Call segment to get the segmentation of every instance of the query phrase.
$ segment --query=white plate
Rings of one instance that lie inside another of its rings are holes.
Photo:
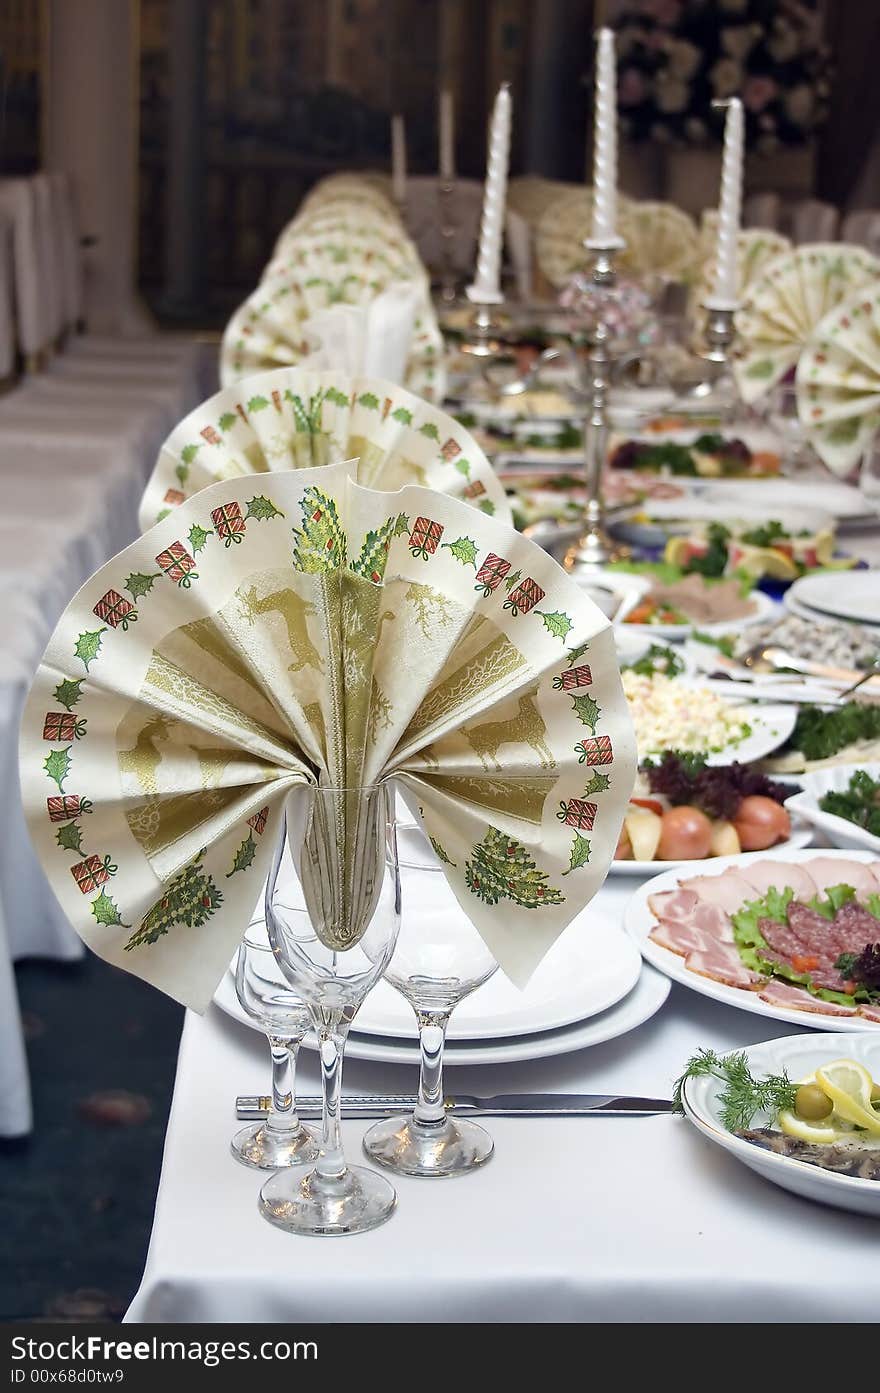
[[[540,1058],[571,1052],[617,1038],[641,1025],[656,1013],[664,1003],[670,991],[669,979],[646,965],[642,965],[640,976],[633,990],[616,1005],[589,1020],[575,1023],[559,1030],[496,1042],[485,1043],[449,1042],[444,1053],[445,1063],[450,1066],[501,1064]],[[415,1021],[413,1016],[411,1041],[405,1042],[358,1035],[353,1029],[346,1050],[346,1056],[385,1063],[419,1065],[419,1052],[415,1037]],[[260,1030],[241,1010],[231,977],[227,972],[214,997],[214,1004],[240,1023]],[[315,1048],[315,1041],[309,1037],[305,1040],[306,1047]]]
[[[822,573],[803,577],[792,585],[790,594],[796,603],[820,614],[863,624],[880,625],[880,569],[847,572],[845,584],[841,584],[841,576],[836,573]]]
[[[702,874],[702,868],[715,863],[716,857],[681,862],[661,861],[630,861],[612,860],[609,873],[625,876],[653,877],[665,871],[678,870],[682,872],[690,870],[695,874]],[[811,826],[800,825],[793,828],[791,837],[770,849],[776,852],[782,852],[804,848],[809,844],[813,834]],[[740,853],[744,860],[758,859],[767,855],[766,851]],[[785,804],[788,809],[793,808],[795,795]]]
[[[709,766],[725,765],[734,761],[748,763],[765,757],[786,741],[794,728],[797,717],[797,707],[791,704],[763,703],[749,703],[746,697],[734,690],[732,705],[747,707],[742,720],[750,727],[751,733],[742,740],[729,743],[718,750],[704,755]],[[657,750],[639,750],[639,760],[660,756],[669,745]],[[699,686],[699,678],[693,685]],[[682,677],[680,681],[689,680]]]
[[[838,520],[866,521],[871,515],[870,506],[860,490],[824,475],[817,473],[790,478],[776,477],[730,480],[685,480],[688,490],[697,496],[710,495],[716,504],[719,517],[734,516],[738,508],[758,504],[764,511],[765,517],[777,516],[785,520],[791,509],[802,507],[807,496],[811,505],[833,516]]]
[[[662,891],[675,889],[683,873],[680,867],[655,877],[636,890],[625,911],[625,928],[633,937],[647,961],[672,978],[700,994],[755,1014],[796,1024],[802,1028],[809,1027],[837,1032],[880,1032],[880,1026],[861,1017],[836,1017],[774,1005],[760,1000],[756,992],[729,986],[688,970],[683,957],[655,943],[648,936],[657,921],[648,904],[648,897]],[[846,852],[821,849],[784,852],[780,857],[774,849],[761,854],[766,858],[802,863],[817,856],[846,859],[869,863],[877,859],[869,853],[856,850]],[[746,854],[705,861],[697,874],[714,875],[744,863]]]
[[[880,1217],[880,1182],[837,1174],[803,1161],[769,1152],[730,1133],[720,1121],[718,1098],[721,1084],[712,1077],[687,1080],[682,1095],[686,1115],[705,1137],[729,1152],[751,1169],[781,1187],[806,1198],[856,1212]],[[756,1076],[786,1071],[794,1082],[807,1076],[820,1066],[842,1057],[851,1057],[862,1063],[876,1079],[880,1076],[880,1036],[853,1038],[842,1044],[839,1034],[809,1034],[775,1039],[751,1046],[745,1050],[750,1070]],[[771,1119],[756,1117],[753,1126],[772,1125]]]
[[[739,632],[752,624],[769,619],[777,610],[776,603],[766,594],[759,590],[754,590],[750,597],[755,603],[754,612],[736,620],[727,620],[708,624],[693,622],[682,624],[641,624],[631,623],[621,624],[627,631],[653,638],[656,642],[673,642],[688,638],[694,630],[711,635],[720,635]]]
[[[560,937],[538,967],[524,992],[516,989],[500,971],[456,1008],[449,1026],[448,1040],[495,1040],[558,1029],[604,1011],[624,997],[636,983],[640,968],[639,952],[615,922],[589,905]],[[381,980],[367,997],[357,1016],[357,1033],[409,1039],[413,1031],[413,1010],[403,997],[385,980]]]
[[[880,762],[862,764],[845,764],[805,773],[799,779],[802,791],[789,800],[787,806],[825,833],[835,847],[866,849],[880,856],[880,838],[842,817],[828,813],[819,807],[819,799],[830,791],[843,792],[847,790],[852,776],[856,771],[863,771],[876,780],[880,777]]]

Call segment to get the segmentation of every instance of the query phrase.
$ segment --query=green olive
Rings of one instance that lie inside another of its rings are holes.
[[[833,1112],[833,1103],[820,1086],[813,1084],[804,1084],[798,1088],[795,1097],[795,1111],[797,1115],[805,1120],[818,1121],[827,1117]]]

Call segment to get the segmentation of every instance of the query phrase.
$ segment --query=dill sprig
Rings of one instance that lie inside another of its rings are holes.
[[[749,1069],[747,1058],[744,1052],[720,1056],[710,1049],[701,1049],[689,1061],[684,1071],[675,1083],[673,1091],[673,1112],[683,1112],[682,1089],[686,1079],[710,1076],[716,1078],[724,1085],[718,1097],[720,1119],[729,1131],[738,1131],[749,1127],[756,1114],[763,1111],[775,1118],[781,1110],[793,1110],[797,1086],[791,1082],[786,1071],[759,1079],[754,1078]]]

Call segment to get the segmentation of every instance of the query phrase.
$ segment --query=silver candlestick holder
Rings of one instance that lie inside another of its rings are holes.
[[[503,336],[507,323],[499,316],[497,305],[492,303],[477,303],[463,339],[459,346],[461,352],[484,362],[494,359],[508,352]]]
[[[438,185],[439,227],[441,242],[440,290],[441,301],[446,305],[453,305],[458,297],[458,283],[456,274],[454,249],[457,230],[455,184],[453,180],[443,181]]]
[[[706,322],[704,333],[706,347],[700,356],[715,369],[717,377],[729,372],[732,359],[732,349],[736,338],[735,315],[740,305],[734,304],[721,305],[708,300],[703,306],[706,312]]]
[[[592,575],[609,563],[628,555],[628,549],[614,541],[607,532],[601,483],[603,468],[606,460],[609,429],[607,402],[613,358],[611,351],[612,331],[601,309],[603,297],[615,289],[617,277],[613,259],[624,244],[618,239],[615,243],[604,245],[591,241],[585,243],[593,258],[590,280],[597,293],[598,312],[589,334],[589,350],[586,360],[586,379],[579,394],[587,399],[589,404],[584,423],[584,465],[586,492],[585,529],[564,555],[563,566],[575,579]]]

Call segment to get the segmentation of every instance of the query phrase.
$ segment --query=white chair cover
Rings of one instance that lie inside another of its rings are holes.
[[[836,240],[838,235],[839,211],[832,205],[817,199],[804,199],[791,205],[787,212],[788,234],[796,246],[808,243],[828,243]]]
[[[842,223],[841,240],[847,243],[859,245],[867,249],[874,255],[880,257],[880,210],[870,209],[854,211],[848,214]]]
[[[17,342],[22,353],[28,356],[37,354],[47,347],[51,339],[50,319],[42,289],[40,260],[37,244],[37,222],[33,181],[22,179],[1,179],[0,184],[0,210],[13,224],[13,255]]]
[[[12,225],[7,216],[0,212],[0,383],[13,374],[15,366],[15,325],[13,291]]]
[[[532,230],[526,218],[509,207],[506,214],[505,230],[506,248],[515,277],[518,297],[523,302],[530,300],[532,295],[532,267],[533,259]]]
[[[39,172],[32,180],[35,214],[36,246],[39,262],[47,341],[51,345],[58,339],[64,327],[62,264],[60,248],[56,244],[56,231],[51,187],[48,175]]]
[[[748,196],[743,202],[743,227],[776,230],[780,227],[782,208],[780,196],[774,192],[765,192]]]

